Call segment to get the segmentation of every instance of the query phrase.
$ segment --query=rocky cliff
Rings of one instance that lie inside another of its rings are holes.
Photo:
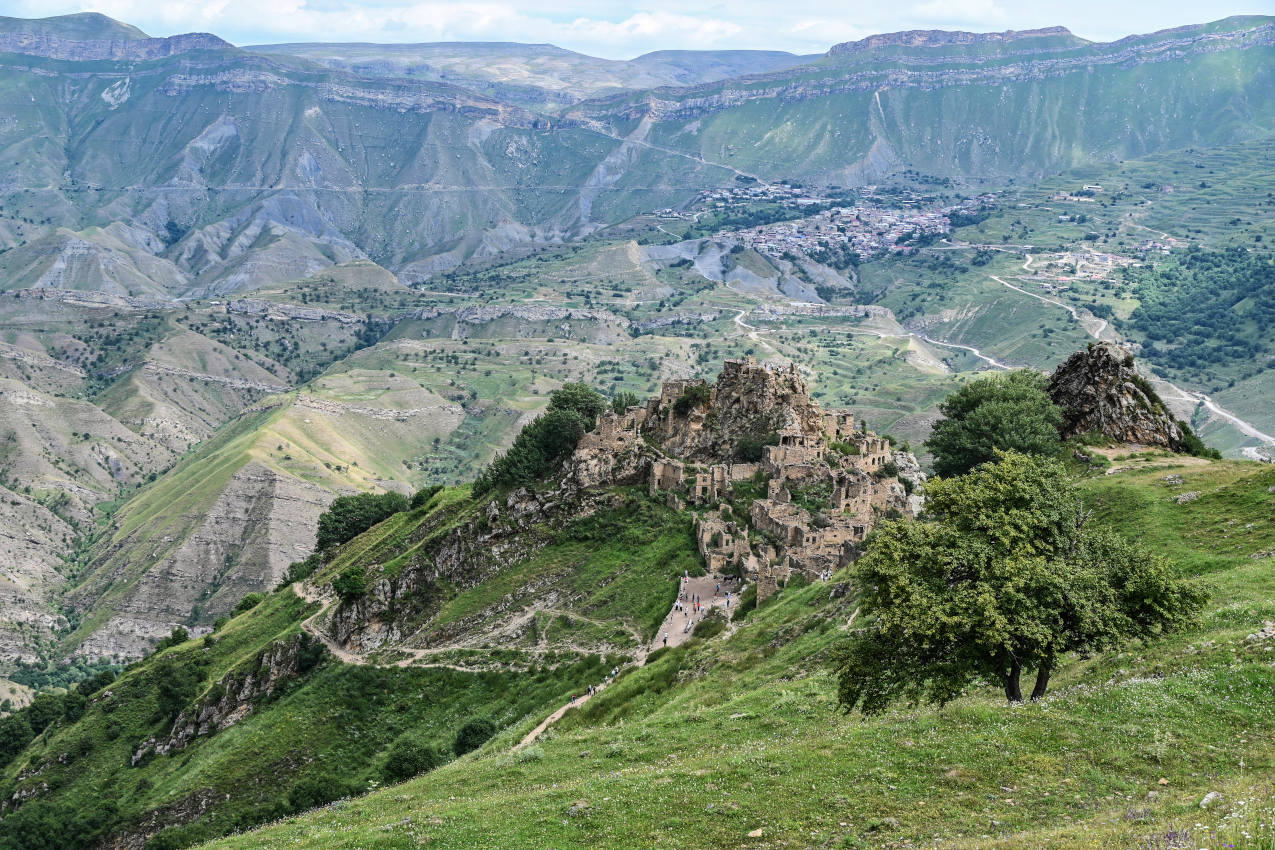
[[[750,367],[745,361],[727,361],[715,385],[698,395],[694,387],[703,382],[688,381],[667,383],[660,396],[651,402],[646,430],[669,455],[691,461],[718,460],[736,458],[742,445],[749,442],[765,441],[784,428],[794,428],[812,439],[823,434],[822,411],[810,396],[805,382],[794,367],[763,369]]]
[[[1184,445],[1184,428],[1170,413],[1152,387],[1137,371],[1132,353],[1113,343],[1099,342],[1075,353],[1056,370],[1050,381],[1048,393],[1063,412],[1065,437],[1097,432],[1122,443],[1165,447],[1178,452]]]

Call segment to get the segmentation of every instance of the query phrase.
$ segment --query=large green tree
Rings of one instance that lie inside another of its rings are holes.
[[[1020,678],[1025,671],[1037,672],[1031,699],[1043,697],[1056,664],[1066,653],[1093,654],[1135,638],[1147,638],[1189,623],[1205,599],[1201,590],[1180,579],[1166,559],[1087,522],[1089,515],[1059,461],[1009,452],[963,477],[934,480],[927,488],[927,520],[884,524],[855,568],[868,627],[849,640],[836,657],[840,701],[846,709],[878,714],[893,702],[945,704],[979,682],[998,682],[1010,702],[1022,701]]]
[[[320,550],[345,543],[394,514],[408,509],[409,501],[405,496],[392,492],[380,493],[365,493],[337,497],[319,517],[316,546]]]
[[[597,416],[609,408],[607,399],[587,385],[580,383],[568,383],[551,395],[546,412],[523,428],[507,451],[498,457],[479,475],[474,484],[474,493],[483,493],[494,487],[524,484],[545,478],[557,471],[563,462],[573,451],[581,436],[594,427]]]
[[[1062,423],[1061,412],[1047,394],[1048,379],[1041,373],[1024,369],[1005,373],[992,374],[967,383],[939,405],[943,418],[936,423],[926,445],[933,456],[935,473],[942,476],[961,475],[980,464],[992,460],[997,450],[1056,456],[1060,449],[1059,429]]]

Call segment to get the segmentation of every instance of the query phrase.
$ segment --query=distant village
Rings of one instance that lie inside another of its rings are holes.
[[[661,210],[656,213],[663,218],[698,220],[706,212],[722,212],[763,203],[775,203],[787,209],[822,208],[802,217],[739,229],[725,229],[716,236],[775,258],[796,250],[809,255],[818,251],[851,252],[863,258],[886,252],[906,253],[916,249],[911,242],[950,233],[952,214],[973,215],[996,199],[991,193],[945,205],[936,204],[933,196],[910,192],[884,194],[878,186],[866,186],[855,191],[856,201],[848,204],[844,198],[831,199],[785,182],[710,190],[700,194],[690,211]]]

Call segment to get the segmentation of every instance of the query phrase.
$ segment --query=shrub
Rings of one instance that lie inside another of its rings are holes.
[[[394,514],[408,509],[409,501],[399,493],[388,492],[383,494],[367,493],[338,497],[319,518],[316,547],[321,550],[345,543]]]
[[[685,416],[693,410],[701,406],[708,404],[711,398],[711,391],[706,383],[698,383],[687,387],[679,398],[674,402],[673,409],[675,414],[679,416]]]
[[[456,736],[454,744],[454,751],[458,757],[479,748],[497,733],[497,727],[494,722],[486,718],[476,718],[469,721],[461,727]]]
[[[0,767],[7,765],[34,738],[35,733],[31,726],[27,712],[22,711],[0,720]]]
[[[172,646],[176,646],[189,640],[190,638],[188,631],[183,627],[177,625],[172,631],[168,637],[162,639],[157,645],[155,650],[156,654]]]
[[[108,669],[97,673],[82,681],[76,687],[76,691],[83,696],[89,696],[111,684],[115,681],[116,675],[114,671]]]
[[[410,502],[410,508],[415,509],[422,507],[430,502],[434,496],[442,490],[444,486],[435,484],[424,487],[416,491]]]
[[[324,805],[338,799],[356,795],[363,790],[362,784],[345,774],[333,772],[315,772],[300,778],[293,786],[288,795],[288,804],[293,811],[300,811]]]
[[[446,759],[440,751],[435,747],[410,738],[402,738],[391,747],[382,769],[382,774],[386,782],[400,782],[429,771],[445,763]]]
[[[741,438],[736,445],[735,456],[740,462],[753,463],[761,461],[764,455],[764,447],[772,445],[778,445],[779,437],[775,431],[765,435],[752,435]]]
[[[315,552],[302,561],[294,562],[289,565],[286,576],[280,583],[280,588],[296,582],[303,580],[313,575],[324,562],[321,553]]]
[[[252,609],[265,599],[265,594],[261,593],[249,593],[242,598],[233,610],[232,617],[240,614]]]
[[[1217,449],[1207,446],[1193,431],[1186,423],[1178,421],[1178,424],[1183,434],[1182,451],[1193,456],[1218,460],[1222,460],[1222,455]]]
[[[366,593],[368,584],[365,569],[360,564],[348,568],[341,572],[332,584],[333,591],[340,597],[343,602],[347,603],[361,596]]]
[[[172,721],[184,709],[189,705],[197,694],[202,677],[203,665],[184,660],[180,665],[171,655],[158,660],[154,669],[157,703],[157,720],[164,723]]]
[[[695,638],[709,639],[719,634],[727,628],[726,616],[714,608],[695,626],[692,633]]]

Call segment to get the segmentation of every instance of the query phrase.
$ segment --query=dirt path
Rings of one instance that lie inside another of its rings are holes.
[[[725,578],[717,573],[699,577],[683,578],[679,588],[678,602],[683,603],[684,609],[679,611],[676,604],[670,610],[648,648],[648,652],[667,646],[671,648],[683,644],[693,636],[694,625],[703,620],[705,615],[714,608],[722,611],[728,617],[738,605],[740,595],[744,586],[739,580]],[[693,604],[696,597],[701,602],[701,610],[695,613]]]
[[[593,691],[573,698],[570,702],[558,709],[547,717],[524,737],[513,749],[520,750],[535,741],[544,731],[563,717],[567,711],[587,703],[593,696],[606,688],[606,682],[595,687]]]
[[[683,603],[686,610],[679,611],[677,603],[672,607],[650,645],[640,650],[634,662],[635,668],[644,666],[649,653],[666,646],[670,648],[683,644],[693,636],[694,624],[702,620],[705,613],[714,608],[728,614],[737,606],[744,585],[738,580],[715,574],[685,579],[680,582],[677,602]],[[532,730],[514,747],[515,751],[528,746],[569,711],[584,704],[595,695],[605,689],[610,678],[594,687],[592,692],[573,697],[571,701],[553,712]],[[693,602],[697,596],[702,605],[700,613],[693,612]]]

